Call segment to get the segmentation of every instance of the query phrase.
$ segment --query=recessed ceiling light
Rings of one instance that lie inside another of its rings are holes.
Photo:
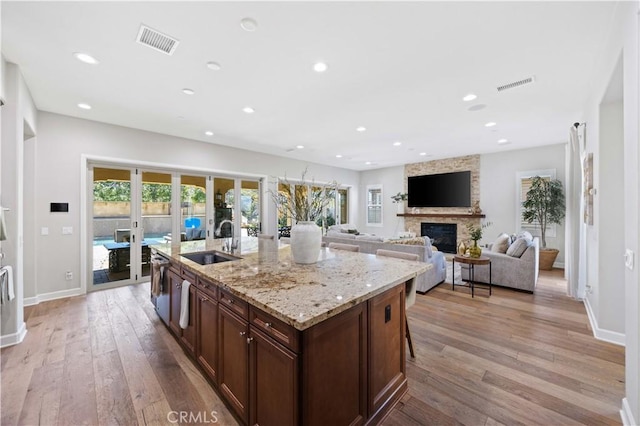
[[[256,111],[251,107],[245,107],[241,110],[244,112],[248,114],[254,113]]]
[[[341,154],[337,154],[336,157],[337,158],[342,158],[342,155]]]
[[[476,99],[477,97],[478,96],[472,93],[470,93],[466,95],[462,98],[464,100],[462,101],[468,102]]]
[[[209,136],[213,136],[215,134],[211,131],[207,131],[206,130],[205,135]]]
[[[361,132],[362,132],[366,131],[366,127],[362,126],[360,126],[356,128],[356,131]]]
[[[302,145],[297,145],[296,148],[299,149],[304,149],[304,146]]]
[[[240,22],[240,24],[241,28],[245,30],[245,31],[252,32],[256,31],[258,25],[256,21],[254,19],[250,18],[243,18]]]
[[[504,145],[505,144],[509,144],[510,142],[506,139],[503,138],[498,140],[498,144]]]
[[[392,144],[395,146],[400,146],[402,143],[403,142],[397,141],[396,141]]]
[[[365,162],[365,165],[369,165],[373,164],[369,161]]]
[[[428,154],[426,152],[422,152],[418,154],[421,156],[425,156]]]
[[[76,57],[75,58],[82,62],[93,65],[95,65],[99,64],[99,61],[92,56],[88,54],[79,52],[72,54]]]
[[[496,125],[498,123],[494,122],[487,122],[485,125],[485,127],[492,127]]]
[[[182,92],[185,94],[189,95],[193,95],[195,93],[194,90],[188,88],[184,88],[183,90],[182,88]]]
[[[323,62],[318,62],[313,65],[314,72],[315,71],[319,73],[325,72],[328,68],[327,64]]]
[[[90,105],[86,103],[78,103],[77,106],[82,109],[87,110],[88,110],[92,109],[91,105]]]
[[[207,62],[206,66],[210,69],[216,71],[217,71],[221,69],[221,65],[216,62],[210,61],[211,62]]]

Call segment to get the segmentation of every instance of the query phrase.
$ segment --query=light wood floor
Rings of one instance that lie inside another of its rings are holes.
[[[489,299],[481,289],[472,300],[465,289],[451,292],[450,285],[443,284],[419,299],[408,312],[417,358],[408,362],[409,392],[386,420],[385,425],[429,425],[444,424],[495,425],[540,424],[544,425],[595,424],[619,424],[619,410],[624,390],[624,348],[593,339],[583,304],[566,297],[560,272],[542,273],[536,294],[532,295],[497,288]],[[174,410],[198,413],[211,424],[213,410],[218,424],[237,424],[155,314],[148,298],[148,284],[96,292],[85,296],[43,303],[25,309],[28,333],[24,343],[1,350],[1,424],[47,425],[108,424],[168,424],[167,414]]]

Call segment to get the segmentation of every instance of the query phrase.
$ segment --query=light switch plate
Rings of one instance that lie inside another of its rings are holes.
[[[626,248],[624,257],[625,259],[625,265],[628,269],[633,270],[634,266],[634,251]]]
[[[62,227],[62,234],[65,235],[71,235],[73,232],[73,228],[71,227]]]
[[[41,230],[41,235],[49,235],[49,228],[47,227],[42,227]]]

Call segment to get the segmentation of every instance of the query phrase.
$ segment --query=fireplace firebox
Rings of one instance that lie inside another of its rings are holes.
[[[421,236],[428,236],[431,240],[432,244],[437,247],[439,251],[447,253],[456,253],[457,243],[457,224],[443,223],[423,223],[421,225]]]

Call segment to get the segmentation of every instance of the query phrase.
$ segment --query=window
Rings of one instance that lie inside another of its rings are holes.
[[[382,185],[372,185],[367,187],[367,195],[366,218],[366,226],[382,226]]]
[[[540,236],[539,222],[535,221],[531,223],[524,220],[522,209],[523,204],[526,199],[526,195],[531,185],[532,177],[539,176],[545,179],[555,179],[556,173],[555,169],[545,169],[543,170],[537,170],[521,172],[517,172],[516,183],[516,200],[517,204],[516,209],[516,224],[519,224],[521,230],[529,231],[533,236]],[[551,237],[556,237],[556,224],[549,224],[547,227],[546,236]]]

